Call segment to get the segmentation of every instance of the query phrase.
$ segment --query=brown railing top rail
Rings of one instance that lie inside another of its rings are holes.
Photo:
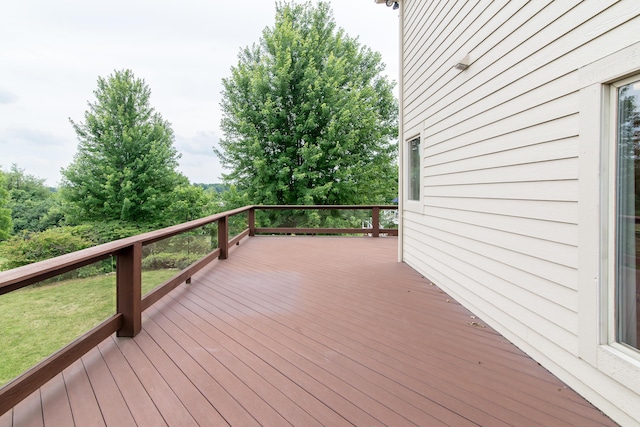
[[[398,209],[398,205],[256,205],[251,208],[267,210],[273,209],[282,210],[311,210],[315,209],[332,210],[332,209],[339,210],[361,210],[377,208],[384,210],[394,210]]]

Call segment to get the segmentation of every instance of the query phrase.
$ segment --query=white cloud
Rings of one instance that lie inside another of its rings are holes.
[[[47,185],[56,186],[60,180],[60,168],[72,161],[74,152],[73,147],[63,138],[53,133],[45,132],[32,128],[12,127],[0,130],[0,167],[6,171],[14,162],[27,173],[39,177],[45,178]],[[28,165],[28,169],[24,166]]]
[[[213,147],[218,145],[219,139],[215,132],[211,131],[198,131],[195,136],[187,137],[176,136],[175,146],[180,152],[197,155],[207,155],[213,152]]]
[[[0,88],[0,104],[10,104],[15,103],[18,99],[17,95],[2,88]]]
[[[175,147],[182,155],[179,162],[180,164],[179,170],[188,177],[192,183],[216,183],[221,181],[221,176],[223,169],[216,155],[214,154],[213,147],[217,146],[219,139],[214,131],[201,131],[190,137],[183,137],[176,134],[175,143]]]

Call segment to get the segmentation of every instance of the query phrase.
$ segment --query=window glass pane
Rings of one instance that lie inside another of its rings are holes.
[[[616,248],[616,308],[617,340],[638,349],[640,337],[640,318],[639,314],[640,304],[640,253],[638,249],[640,245],[640,88],[640,80],[618,88],[618,105],[617,138],[618,143],[617,174],[616,227],[617,231]]]
[[[416,138],[408,142],[409,155],[408,170],[409,175],[408,196],[409,200],[420,201],[420,139]]]

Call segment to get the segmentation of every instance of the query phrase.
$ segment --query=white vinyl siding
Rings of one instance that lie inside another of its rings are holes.
[[[403,212],[402,259],[481,317],[594,402],[611,411],[619,420],[640,419],[640,407],[621,409],[611,396],[600,395],[598,389],[620,391],[619,384],[611,384],[607,376],[581,362],[580,266],[579,205],[585,189],[581,187],[582,102],[580,68],[640,41],[640,2],[629,0],[498,1],[486,2],[403,0],[402,140],[412,137],[408,129],[422,129],[422,209]],[[453,65],[469,53],[472,65],[465,71],[453,70]],[[590,315],[597,320],[599,315],[595,310]],[[597,185],[590,191],[598,193]]]

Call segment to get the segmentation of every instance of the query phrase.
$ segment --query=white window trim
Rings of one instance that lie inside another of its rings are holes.
[[[580,141],[578,234],[579,238],[578,293],[579,343],[578,356],[602,372],[635,392],[640,394],[640,352],[616,342],[615,331],[614,299],[615,285],[613,278],[613,256],[615,233],[615,167],[613,163],[616,158],[615,118],[615,109],[611,104],[613,84],[640,73],[640,43],[636,43],[579,69],[580,89]]]
[[[420,127],[415,127],[404,134],[406,135],[403,139],[403,163],[404,167],[402,169],[403,191],[402,197],[403,199],[403,209],[407,211],[423,214],[424,198],[424,142],[422,128]],[[419,200],[409,200],[409,151],[407,148],[409,142],[416,138],[419,138],[420,142],[420,163],[419,168],[421,172],[420,177],[420,196]]]
[[[640,351],[617,342],[616,319],[616,279],[615,275],[616,265],[615,254],[617,230],[616,223],[616,210],[615,201],[617,193],[616,183],[617,167],[614,163],[618,157],[617,149],[618,95],[618,89],[627,84],[640,79],[640,69],[638,73],[628,78],[617,80],[603,87],[603,113],[608,115],[608,121],[605,117],[605,130],[608,134],[604,149],[608,150],[608,162],[609,166],[607,183],[608,187],[604,192],[607,199],[607,241],[607,250],[609,254],[603,262],[606,262],[607,279],[605,320],[607,328],[602,341],[634,358],[640,360]]]

